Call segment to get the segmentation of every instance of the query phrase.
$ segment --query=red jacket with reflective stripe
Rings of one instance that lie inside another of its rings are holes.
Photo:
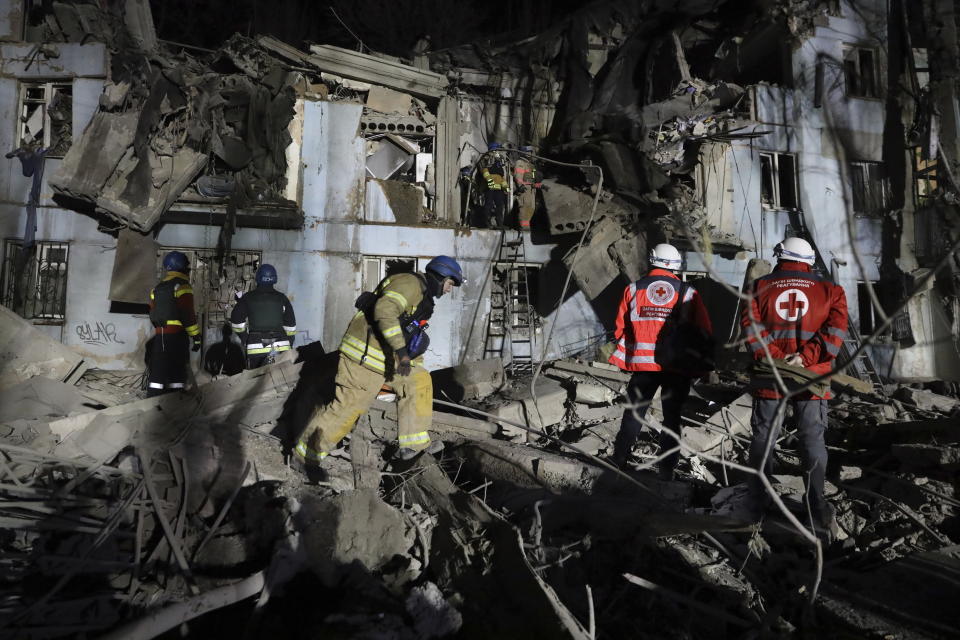
[[[794,353],[801,354],[804,367],[818,374],[829,373],[846,337],[848,317],[844,288],[812,272],[809,265],[792,261],[780,261],[773,272],[754,281],[748,293],[752,293],[751,302],[744,309],[741,324],[746,342],[756,360],[766,359],[765,345],[774,359],[782,359]],[[754,389],[754,395],[763,398],[780,398],[780,394],[775,387]],[[817,399],[822,397],[810,395],[805,397]]]
[[[625,289],[616,320],[615,337],[617,344],[614,354],[609,358],[609,362],[626,371],[660,371],[664,368],[655,359],[657,346],[663,342],[665,326],[679,300],[681,282],[678,277],[668,270],[654,268],[646,276]],[[695,289],[688,285],[685,289],[683,304],[678,311],[679,320],[689,321],[703,329],[708,335],[712,335],[712,325],[701,298]],[[681,372],[696,378],[700,372]]]

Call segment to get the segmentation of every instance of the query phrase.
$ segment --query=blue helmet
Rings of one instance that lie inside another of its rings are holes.
[[[277,272],[274,266],[269,264],[262,264],[257,270],[255,275],[256,283],[259,285],[275,285],[278,279]]]
[[[533,153],[534,149],[533,146],[529,145],[525,145],[520,147],[520,151],[528,153]]]
[[[186,255],[179,251],[171,251],[165,255],[162,263],[165,270],[170,271],[185,272],[189,267],[189,263]]]
[[[490,142],[488,145],[488,151],[492,151],[501,149],[502,147],[501,143],[495,142]]]
[[[464,281],[462,270],[457,261],[450,257],[441,255],[430,260],[426,266],[426,270],[444,278],[450,277],[454,282],[455,286],[460,286]]]

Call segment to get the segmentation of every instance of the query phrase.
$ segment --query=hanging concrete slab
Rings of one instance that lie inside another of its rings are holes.
[[[150,290],[156,278],[158,244],[152,238],[128,229],[123,229],[119,233],[110,286],[109,300],[113,301],[137,304],[146,304],[149,299]]]

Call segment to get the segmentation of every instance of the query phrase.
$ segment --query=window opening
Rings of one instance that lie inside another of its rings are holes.
[[[854,213],[858,215],[874,217],[882,216],[887,210],[889,205],[889,183],[883,163],[858,161],[850,163],[852,201]]]
[[[408,257],[390,256],[363,256],[363,268],[361,276],[361,286],[363,291],[373,291],[386,276],[402,273],[411,273],[422,269],[425,263],[420,264],[422,259]]]
[[[72,143],[72,84],[45,83],[21,83],[20,92],[19,127],[18,134],[21,146],[36,148],[41,147],[49,149],[46,157],[63,157]]]
[[[853,97],[860,97],[875,98],[879,97],[879,88],[876,58],[876,53],[874,49],[857,47],[847,47],[844,51],[844,59],[843,64],[846,89],[846,95]]]
[[[761,172],[761,202],[766,208],[790,210],[798,208],[796,166],[794,155],[768,152],[760,152]]]
[[[65,316],[67,275],[69,244],[62,242],[38,241],[35,246],[24,249],[22,239],[6,239],[4,249],[2,303],[19,315],[38,324],[63,324]]]

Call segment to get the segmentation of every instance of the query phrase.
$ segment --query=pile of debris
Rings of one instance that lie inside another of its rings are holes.
[[[58,638],[105,634],[105,638],[152,638],[181,625],[183,637],[276,637],[321,628],[325,636],[361,638],[526,637],[734,637],[793,633],[915,638],[956,637],[956,608],[943,605],[960,597],[960,530],[958,484],[960,437],[957,398],[910,387],[841,391],[830,413],[828,497],[837,509],[839,532],[821,563],[807,539],[780,514],[770,514],[756,527],[734,517],[743,486],[751,407],[740,373],[726,371],[697,386],[685,416],[684,457],[677,480],[661,482],[649,469],[657,454],[658,402],[648,414],[649,432],[622,473],[606,464],[625,404],[627,375],[602,363],[565,360],[546,363],[539,376],[510,377],[496,358],[434,373],[437,398],[431,435],[447,443],[441,456],[395,461],[396,404],[377,400],[339,451],[326,460],[326,479],[314,485],[285,465],[284,452],[316,403],[328,398],[337,354],[279,363],[200,384],[190,393],[140,399],[136,373],[89,370],[81,358],[13,317],[15,329],[35,353],[51,354],[30,364],[11,346],[0,363],[0,529],[3,538],[0,638]],[[775,456],[774,487],[799,515],[802,479],[789,428]]]

